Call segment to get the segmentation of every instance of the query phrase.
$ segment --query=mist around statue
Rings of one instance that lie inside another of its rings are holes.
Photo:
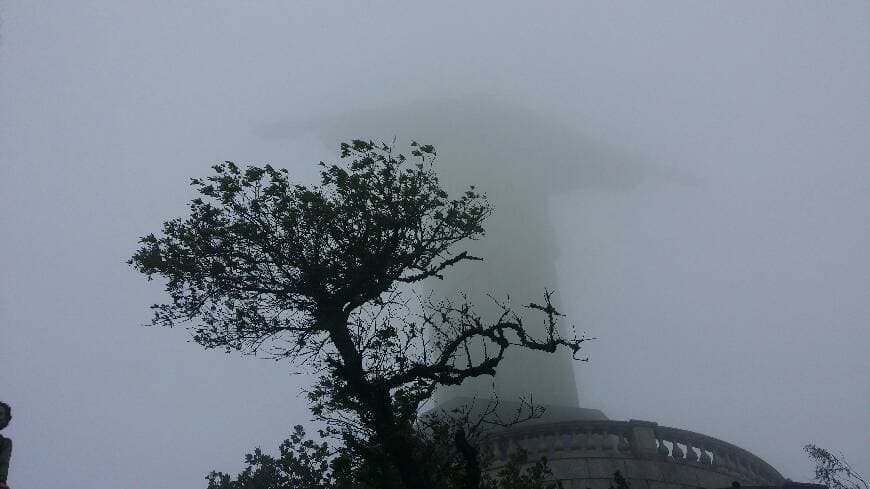
[[[236,476],[248,466],[243,456],[260,446],[263,454],[280,458],[279,447],[303,425],[306,440],[320,440],[304,393],[314,381],[298,367],[199,347],[184,328],[142,328],[151,318],[148,305],[165,301],[162,282],[148,282],[125,264],[140,237],[190,209],[190,177],[203,177],[222,161],[287,169],[304,186],[318,183],[318,161],[335,162],[340,142],[359,137],[406,147],[413,140],[436,147],[439,169],[451,193],[472,185],[493,199],[486,239],[470,243],[487,261],[471,262],[416,292],[451,297],[468,288],[480,307],[494,306],[487,293],[521,311],[551,289],[562,333],[592,336],[576,360],[509,357],[503,379],[438,390],[423,411],[497,397],[508,418],[526,391],[549,414],[494,439],[498,456],[510,458],[518,442],[540,451],[573,479],[599,474],[617,487],[609,466],[589,460],[622,460],[621,477],[633,484],[627,456],[669,460],[672,476],[690,477],[707,462],[717,474],[717,450],[728,484],[743,477],[781,477],[813,482],[818,463],[870,474],[868,344],[870,254],[868,245],[870,98],[870,8],[862,2],[666,3],[307,3],[276,1],[62,2],[9,0],[0,5],[0,400],[11,405],[15,419],[0,434],[14,442],[7,481],[10,488],[203,487],[212,469]]]

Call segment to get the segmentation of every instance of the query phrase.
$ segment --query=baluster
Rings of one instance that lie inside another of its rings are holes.
[[[583,450],[583,444],[584,440],[583,436],[583,432],[579,430],[575,431],[571,430],[571,438],[572,438],[570,446],[572,450]]]
[[[551,449],[553,452],[562,451],[566,445],[564,442],[565,434],[557,432],[552,433],[553,441],[551,445]]]
[[[563,436],[563,448],[566,452],[574,449],[574,445],[575,433],[573,430],[567,430]]]
[[[596,441],[594,438],[594,434],[591,430],[584,433],[585,437],[585,450],[595,450],[597,447]]]
[[[618,439],[615,435],[608,433],[606,430],[602,432],[602,449],[610,451],[617,451]]]
[[[619,442],[617,446],[617,450],[621,452],[627,452],[631,449],[629,440],[624,433],[619,433]]]
[[[665,444],[664,440],[660,438],[660,439],[657,440],[658,444],[658,448],[657,451],[660,455],[667,456],[669,455],[670,451],[666,445]]]
[[[560,452],[563,450],[567,450],[569,445],[569,441],[564,438],[571,435],[564,433],[555,432],[557,433],[553,433],[553,452]]]
[[[700,459],[699,459],[701,463],[706,464],[708,465],[712,463],[712,460],[706,449],[702,447],[699,447],[699,448],[701,452]]]
[[[686,445],[686,458],[687,460],[696,462],[699,458],[699,456],[695,451],[693,447],[687,442]]]
[[[685,455],[683,451],[676,441],[671,442],[673,446],[672,450],[672,454],[673,458],[678,459],[682,459]]]
[[[542,435],[545,441],[542,445],[546,453],[551,453],[557,450],[557,446],[559,445],[559,434],[551,432],[552,433],[546,433]]]

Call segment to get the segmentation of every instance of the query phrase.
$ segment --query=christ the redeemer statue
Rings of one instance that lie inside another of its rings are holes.
[[[471,254],[484,258],[483,262],[471,262],[445,272],[445,279],[431,285],[436,297],[455,297],[463,291],[486,319],[486,312],[496,313],[495,306],[487,293],[503,301],[509,293],[512,307],[522,313],[522,305],[542,302],[545,289],[556,290],[558,279],[555,264],[558,252],[549,206],[551,195],[590,186],[623,187],[635,183],[642,172],[638,167],[628,165],[613,150],[583,139],[577,134],[530,111],[488,97],[455,96],[428,99],[397,106],[355,112],[303,122],[281,123],[268,129],[270,135],[284,137],[312,132],[330,146],[351,139],[367,139],[390,142],[395,137],[404,142],[414,139],[421,143],[434,145],[438,153],[436,170],[444,188],[454,195],[473,185],[487,196],[493,207],[493,214],[484,224],[486,235],[480,241],[464,244]],[[552,354],[510,348],[493,378],[486,376],[466,380],[462,385],[443,388],[434,396],[438,404],[466,398],[490,398],[494,392],[502,402],[531,397],[534,403],[554,407],[575,408],[579,405],[570,352],[563,349]],[[540,314],[525,314],[527,327],[532,334],[542,338],[544,321]],[[556,309],[561,299],[554,295]]]

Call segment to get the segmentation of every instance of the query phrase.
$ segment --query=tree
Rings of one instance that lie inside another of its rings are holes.
[[[336,489],[351,486],[344,484],[341,475],[340,463],[335,463],[327,443],[318,444],[306,437],[303,427],[296,425],[290,438],[281,443],[278,458],[265,454],[258,448],[252,453],[245,456],[246,467],[233,481],[230,475],[214,471],[207,476],[208,489],[276,489],[283,488],[306,489]],[[338,466],[339,470],[334,471],[332,466]]]
[[[868,483],[861,474],[857,472],[847,463],[842,454],[838,457],[834,455],[827,450],[816,446],[813,444],[808,444],[804,446],[804,450],[816,465],[815,470],[815,480],[827,486],[832,489],[868,489]]]
[[[246,467],[234,479],[230,474],[214,471],[206,477],[209,489],[362,489],[381,486],[371,486],[360,480],[353,468],[354,464],[344,452],[334,456],[327,443],[317,443],[307,438],[302,426],[296,426],[290,438],[281,443],[278,458],[264,453],[258,448],[245,456]],[[496,474],[482,473],[478,488],[484,489],[561,489],[562,485],[554,479],[545,457],[530,463],[526,450],[517,450]],[[440,488],[462,487],[463,473],[447,472],[438,480]],[[623,485],[617,485],[617,489],[630,489],[627,483]]]
[[[453,199],[440,186],[434,168],[435,148],[411,142],[409,159],[388,145],[356,140],[341,145],[341,159],[351,161],[346,166],[322,164],[320,185],[291,184],[287,170],[253,166],[243,169],[230,161],[215,166],[211,177],[190,180],[198,196],[190,202],[190,217],[165,221],[161,235],[149,234],[140,240],[141,247],[127,263],[150,278],[164,277],[170,302],[154,305],[153,325],[174,326],[188,323],[194,340],[204,347],[264,356],[305,366],[319,378],[308,394],[314,414],[328,423],[330,435],[340,438],[349,452],[366,461],[368,476],[385,487],[434,488],[441,468],[425,462],[426,446],[418,426],[418,411],[437,386],[459,384],[468,378],[494,374],[507,349],[517,347],[552,353],[566,347],[576,355],[586,337],[561,337],[550,292],[545,290],[542,304],[530,303],[524,309],[541,314],[545,334],[538,338],[528,334],[524,317],[505,300],[492,299],[499,309],[498,318],[483,318],[466,299],[432,298],[413,289],[425,280],[442,278],[451,267],[480,258],[455,249],[464,241],[484,236],[483,222],[492,211],[484,196],[472,187]],[[460,450],[464,467],[480,467],[478,451]]]

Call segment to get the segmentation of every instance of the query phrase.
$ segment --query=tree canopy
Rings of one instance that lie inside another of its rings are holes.
[[[409,157],[396,153],[391,145],[356,140],[341,144],[342,165],[321,163],[320,185],[307,186],[291,183],[288,171],[267,165],[242,167],[228,161],[214,167],[214,175],[190,180],[198,196],[191,201],[189,217],[165,221],[161,233],[145,235],[129,263],[149,278],[163,277],[170,302],[154,305],[153,325],[188,325],[196,342],[205,347],[283,359],[307,367],[319,380],[309,392],[313,413],[328,423],[332,434],[365,452],[385,482],[396,472],[394,487],[435,487],[436,469],[421,458],[425,452],[416,424],[420,407],[439,385],[456,385],[471,377],[494,374],[507,349],[517,347],[551,353],[564,347],[576,354],[585,338],[563,338],[549,290],[544,292],[541,304],[529,303],[523,310],[539,313],[546,333],[541,337],[530,336],[524,324],[525,315],[512,307],[509,300],[492,299],[499,309],[497,317],[483,318],[465,298],[434,298],[413,289],[416,283],[439,278],[460,263],[482,259],[459,249],[463,241],[482,238],[484,221],[492,211],[484,195],[472,186],[456,198],[441,189],[434,167],[435,148],[411,142]],[[466,467],[479,467],[478,452],[458,450]]]

